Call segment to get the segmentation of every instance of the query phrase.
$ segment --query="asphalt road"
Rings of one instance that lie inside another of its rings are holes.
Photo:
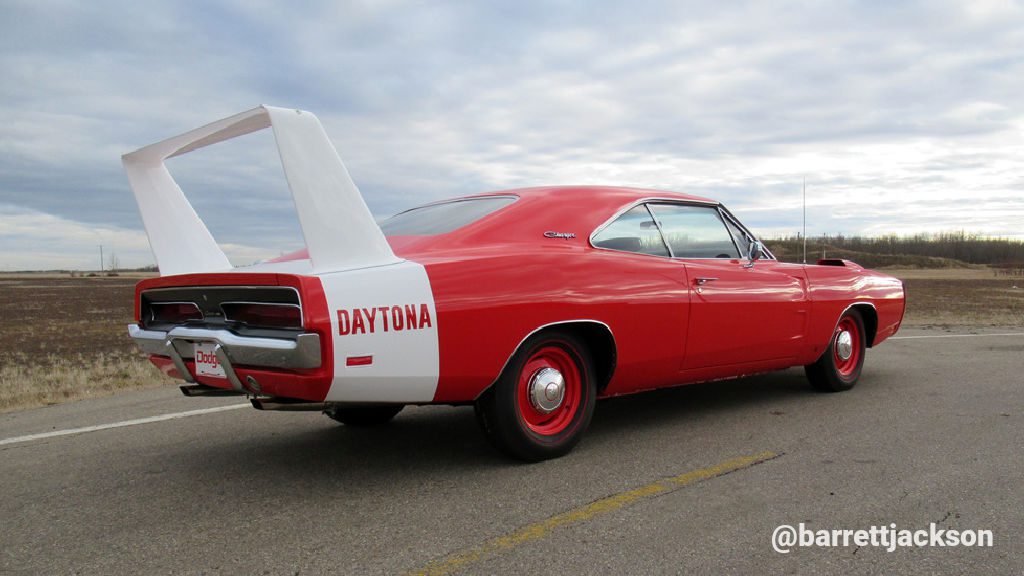
[[[861,383],[847,394],[812,393],[800,370],[644,394],[600,403],[587,438],[568,457],[531,466],[499,458],[482,439],[470,408],[407,408],[389,427],[373,430],[348,429],[316,413],[263,413],[243,408],[67,435],[29,439],[24,436],[240,403],[237,399],[187,399],[172,389],[151,390],[0,416],[0,573],[11,574],[375,574],[430,570],[473,574],[850,573],[1023,573],[1024,560],[1024,336],[928,338],[945,332],[907,330],[869,354]],[[991,548],[794,548],[788,555],[774,552],[770,538],[777,525],[802,523],[812,529],[862,529],[895,523],[898,529],[988,529],[994,533]],[[728,464],[748,455],[759,464]]]

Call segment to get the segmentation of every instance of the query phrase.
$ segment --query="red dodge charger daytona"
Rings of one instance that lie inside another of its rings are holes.
[[[781,263],[723,206],[714,200],[660,190],[588,186],[555,186],[493,192],[428,204],[376,222],[315,115],[303,111],[262,106],[124,155],[123,160],[162,276],[138,283],[130,335],[164,373],[186,381],[186,396],[246,395],[258,409],[319,410],[349,426],[385,424],[408,404],[473,404],[486,437],[502,452],[530,462],[564,455],[583,437],[598,398],[802,366],[814,388],[827,391],[849,390],[859,379],[866,351],[897,332],[906,306],[901,281],[843,260],[819,260],[815,266]],[[249,267],[232,266],[165,167],[165,159],[264,128],[272,128],[307,249]]]

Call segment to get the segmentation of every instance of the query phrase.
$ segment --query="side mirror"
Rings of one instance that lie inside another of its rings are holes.
[[[747,257],[749,262],[743,266],[748,268],[752,268],[757,260],[762,259],[765,255],[765,247],[763,243],[756,240],[750,243]]]

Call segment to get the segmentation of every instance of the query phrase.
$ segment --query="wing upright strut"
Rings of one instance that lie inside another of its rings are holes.
[[[161,275],[232,270],[232,266],[165,166],[165,160],[219,142],[272,127],[286,177],[315,273],[382,265],[399,262],[316,116],[300,110],[261,106],[123,155],[122,159],[142,217]]]

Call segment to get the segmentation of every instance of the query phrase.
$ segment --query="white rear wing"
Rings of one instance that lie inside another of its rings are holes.
[[[289,188],[291,192],[314,273],[375,266],[399,262],[316,116],[306,111],[262,106],[137,150],[122,157],[161,275],[232,270],[232,266],[165,166],[164,160],[219,142],[272,127]]]

